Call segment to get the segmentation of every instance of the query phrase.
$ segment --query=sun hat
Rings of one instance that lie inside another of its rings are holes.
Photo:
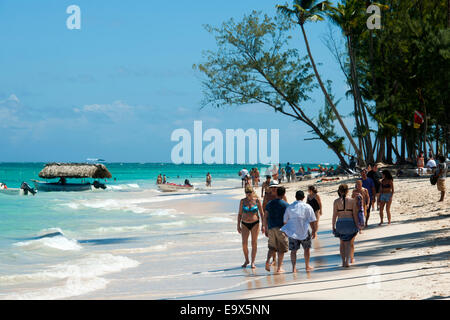
[[[268,186],[271,187],[278,187],[279,185],[280,184],[276,181],[271,181],[270,185]]]

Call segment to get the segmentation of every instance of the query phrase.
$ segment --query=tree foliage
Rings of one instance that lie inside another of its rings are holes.
[[[314,76],[311,72],[311,66],[305,57],[301,57],[298,50],[289,46],[291,23],[284,15],[279,14],[272,18],[257,12],[245,16],[242,21],[236,22],[232,19],[224,23],[219,27],[206,26],[207,31],[215,35],[217,46],[217,51],[208,51],[204,53],[204,62],[193,67],[206,77],[202,82],[204,93],[203,107],[210,105],[216,107],[226,107],[232,105],[240,105],[258,103],[268,106],[281,113],[307,125],[315,136],[325,142],[336,154],[345,165],[345,161],[342,155],[343,139],[337,135],[331,127],[323,125],[324,117],[319,115],[319,121],[304,108],[303,103],[310,99],[309,94],[317,86],[314,82]]]

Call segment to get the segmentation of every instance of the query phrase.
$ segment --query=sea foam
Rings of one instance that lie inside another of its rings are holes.
[[[56,250],[69,251],[77,251],[82,249],[82,246],[75,239],[71,239],[65,236],[62,231],[58,228],[52,228],[50,229],[46,229],[40,232],[40,235],[36,237],[28,239],[25,241],[18,242],[13,244],[14,246],[21,247],[27,250],[54,249]]]
[[[12,275],[0,277],[0,282],[11,285],[34,282],[46,284],[50,281],[58,284],[51,287],[24,291],[22,288],[19,292],[15,292],[2,297],[4,299],[31,299],[61,299],[86,294],[93,291],[105,288],[109,282],[105,279],[101,277],[107,274],[119,272],[125,269],[132,268],[138,266],[139,262],[123,256],[117,256],[110,254],[92,254],[86,257],[66,263],[60,264],[50,267],[43,271],[30,274],[26,274]]]

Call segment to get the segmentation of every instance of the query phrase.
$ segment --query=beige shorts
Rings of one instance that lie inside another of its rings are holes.
[[[268,230],[268,234],[269,238],[268,243],[268,248],[274,250],[278,252],[284,252],[284,253],[289,251],[289,239],[281,230],[280,232],[280,228],[273,228]]]
[[[438,191],[445,192],[446,190],[446,183],[445,179],[438,179],[437,183],[437,187]]]

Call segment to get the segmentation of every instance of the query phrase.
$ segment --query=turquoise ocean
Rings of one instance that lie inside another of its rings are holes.
[[[107,189],[99,191],[73,192],[39,192],[34,196],[25,196],[0,194],[0,299],[92,299],[97,298],[158,299],[191,297],[240,286],[248,280],[223,275],[242,263],[240,237],[236,231],[236,218],[238,202],[223,195],[223,190],[239,188],[241,183],[238,173],[243,165],[176,165],[168,163],[104,163],[114,178],[106,180]],[[0,163],[0,180],[10,188],[18,188],[23,181],[33,186],[31,179],[39,179],[38,175],[45,163]],[[158,191],[155,184],[156,178],[159,173],[167,175],[167,182],[181,183],[188,178],[197,190],[192,193],[163,193]],[[214,187],[206,189],[204,182],[207,171],[211,173]],[[258,167],[263,176],[266,166],[248,164],[245,168]],[[318,165],[304,163],[303,166],[313,168]],[[290,164],[297,170],[301,164]]]

